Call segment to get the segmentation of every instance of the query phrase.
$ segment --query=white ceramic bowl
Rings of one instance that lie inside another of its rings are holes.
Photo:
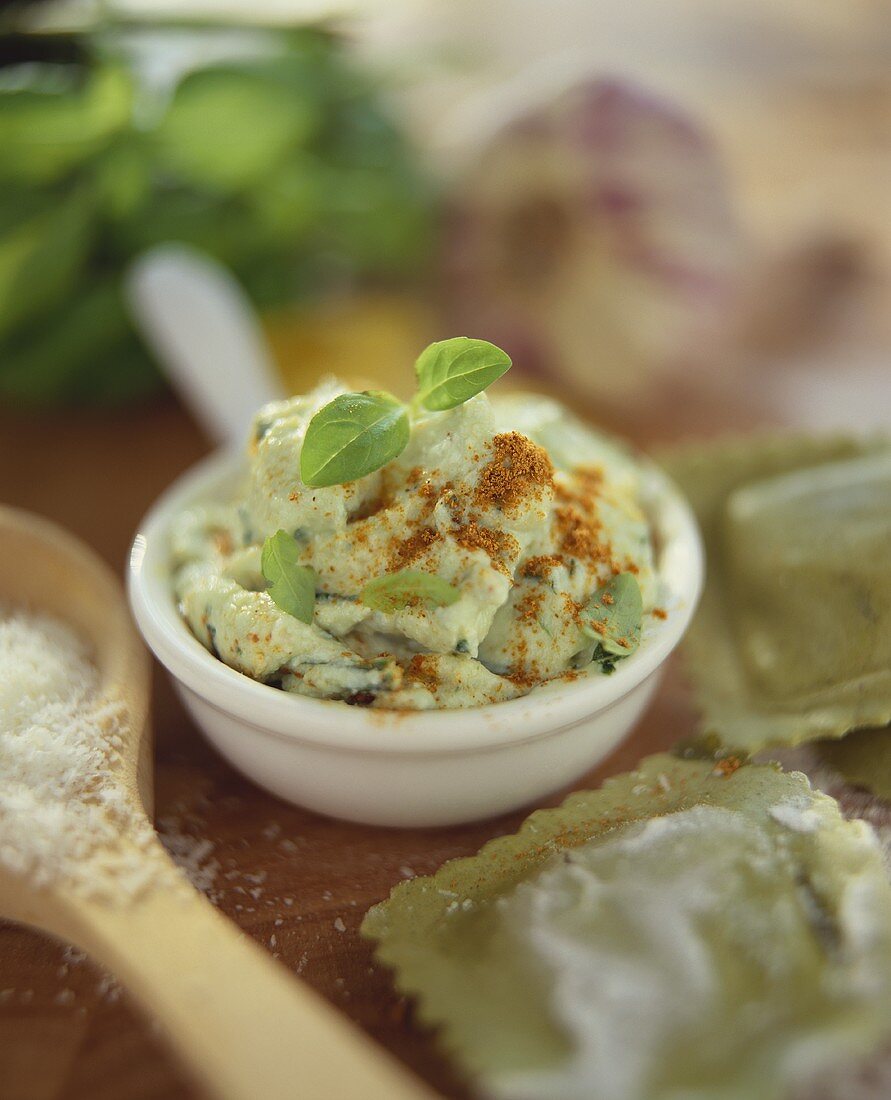
[[[521,698],[483,707],[426,712],[393,712],[301,697],[254,681],[220,662],[196,640],[178,613],[169,580],[168,542],[171,520],[185,508],[202,501],[227,499],[244,470],[242,456],[218,452],[185,474],[158,501],[143,520],[131,550],[128,586],[132,610],[146,643],[169,672],[182,699],[204,734],[237,769],[280,797],[318,812],[356,822],[393,826],[441,826],[485,818],[527,805],[571,783],[607,755],[632,728],[654,692],[665,660],[679,642],[694,611],[702,583],[703,565],[701,543],[691,511],[675,486],[655,466],[646,470],[645,497],[657,535],[661,606],[669,612],[665,620],[649,619],[640,648],[609,676],[594,672],[571,683],[548,684]]]

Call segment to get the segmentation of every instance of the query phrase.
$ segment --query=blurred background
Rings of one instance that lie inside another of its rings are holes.
[[[516,361],[503,383],[555,393],[581,413],[644,446],[754,427],[888,429],[891,409],[891,0],[312,0],[128,0],[116,3],[0,1],[0,501],[45,514],[83,538],[120,572],[140,518],[164,489],[227,432],[207,432],[214,400],[248,418],[262,391],[303,391],[325,372],[405,393],[417,353],[431,340],[464,333],[501,343]],[[463,1095],[424,1036],[405,1024],[405,1006],[353,933],[361,911],[407,872],[431,872],[444,858],[476,851],[492,823],[420,836],[352,829],[281,804],[242,780],[204,745],[157,666],[153,690],[156,816],[168,846],[193,873],[223,866],[213,898],[223,911],[326,997],[452,1096]],[[28,1082],[30,1100],[195,1100],[195,1092],[113,981],[23,928],[0,924],[0,1068]],[[644,733],[661,747],[690,732],[689,701],[677,676],[668,678]],[[187,361],[203,381],[183,398],[166,378]],[[607,767],[630,768],[642,751],[636,738]],[[256,875],[258,850],[271,868],[262,904]]]
[[[514,356],[513,383],[556,392],[598,419],[645,441],[762,422],[871,426],[888,417],[891,273],[891,8],[886,0],[686,0],[671,5],[648,0],[392,0],[373,2],[123,0],[117,3],[7,3],[0,8],[0,402],[17,424],[52,410],[120,418],[166,399],[163,365],[134,322],[127,282],[132,263],[158,245],[179,241],[226,267],[249,298],[285,390],[303,390],[326,371],[404,391],[416,353],[428,340],[459,333],[490,338]]]

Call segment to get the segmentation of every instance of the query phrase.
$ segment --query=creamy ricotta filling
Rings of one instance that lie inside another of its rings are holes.
[[[631,456],[572,417],[556,401],[519,395],[492,403],[484,393],[451,410],[418,415],[406,451],[382,469],[348,484],[311,489],[300,482],[300,451],[311,416],[345,389],[329,381],[310,394],[267,406],[256,415],[248,451],[249,469],[246,483],[229,504],[196,507],[179,518],[172,535],[173,582],[182,613],[198,639],[229,665],[252,677],[301,694],[387,708],[425,709],[479,705],[516,697],[555,677],[576,675],[591,662],[593,646],[580,631],[580,613],[599,586],[620,571],[635,574],[647,613],[656,603],[651,532],[639,498],[640,471]],[[316,570],[317,588],[313,622],[310,626],[282,612],[267,595],[259,559],[264,540],[280,529],[294,536],[304,563]],[[456,587],[461,595],[451,606],[433,607],[418,601],[394,612],[374,611],[357,600],[362,588],[377,577],[408,568],[434,574]]]

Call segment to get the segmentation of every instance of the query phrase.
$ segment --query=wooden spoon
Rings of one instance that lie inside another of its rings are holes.
[[[148,659],[132,626],[116,578],[87,548],[55,525],[22,512],[0,506],[0,602],[27,606],[66,621],[93,645],[103,695],[119,700],[125,708],[123,762],[115,774],[134,810],[137,827],[122,836],[114,852],[145,873],[147,884],[137,895],[121,888],[115,897],[115,880],[96,857],[90,857],[110,899],[83,895],[62,883],[39,889],[0,867],[0,913],[74,943],[112,971],[160,1022],[176,1052],[210,1095],[228,1100],[368,1100],[429,1100],[433,1094],[305,985],[299,983],[192,888],[151,831],[146,844],[146,810],[151,800]]]

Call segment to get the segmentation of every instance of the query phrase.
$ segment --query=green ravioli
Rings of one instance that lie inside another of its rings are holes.
[[[707,552],[707,582],[701,605],[685,641],[684,652],[702,716],[702,730],[717,733],[726,744],[751,752],[768,746],[839,737],[852,730],[891,722],[891,445],[887,441],[796,437],[769,439],[755,437],[674,451],[662,460],[689,497],[701,525]]]
[[[843,820],[833,799],[812,790],[803,776],[773,766],[659,756],[646,759],[639,771],[609,780],[601,790],[574,794],[560,807],[532,813],[517,834],[495,839],[472,858],[450,861],[434,875],[403,883],[367,915],[362,933],[377,943],[377,958],[394,969],[398,989],[416,996],[422,1021],[441,1026],[442,1039],[489,1096],[539,1100],[778,1100],[811,1075],[873,1051],[891,1032],[891,892],[877,843],[868,825]]]
[[[891,728],[856,731],[837,741],[826,741],[816,746],[819,757],[850,784],[867,789],[884,801],[891,803]]]

